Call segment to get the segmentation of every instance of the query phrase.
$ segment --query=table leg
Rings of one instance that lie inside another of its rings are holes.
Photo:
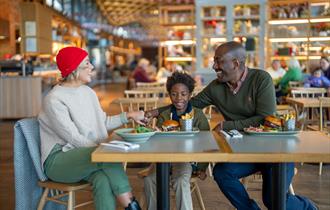
[[[169,174],[170,164],[168,163],[157,163],[156,169],[157,185],[157,209],[160,210],[168,210],[170,209],[170,205],[169,194],[170,194],[169,187]]]
[[[272,202],[271,204],[272,210],[286,210],[286,183],[286,164],[284,163],[274,163],[273,167],[272,168],[272,185],[271,189],[272,189],[271,195],[272,199],[271,198]]]

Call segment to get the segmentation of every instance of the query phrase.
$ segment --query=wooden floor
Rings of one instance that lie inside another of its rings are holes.
[[[313,165],[305,164],[303,165],[297,164],[298,174],[294,177],[293,184],[294,189],[297,194],[311,198],[319,207],[322,210],[330,210],[330,166],[324,166],[322,177],[318,175],[318,165]],[[14,210],[15,197],[14,190],[13,159],[13,126],[16,121],[0,121],[0,181],[0,210]],[[201,189],[203,198],[207,210],[221,210],[234,209],[222,194],[214,181],[209,177],[204,181],[200,181],[199,185]],[[114,106],[110,108],[109,104],[114,98],[122,96],[124,85],[120,84],[98,86],[93,89],[96,91],[104,110],[109,114],[115,114],[119,113],[119,107]],[[128,168],[128,174],[136,197],[140,200],[143,198],[143,181],[136,176],[136,175],[140,168]],[[249,193],[252,198],[255,199],[262,209],[267,209],[262,205],[261,194],[261,181],[254,181],[249,184]],[[194,209],[199,209],[196,197],[193,195]],[[82,195],[78,194],[78,200],[82,200],[91,195]],[[91,206],[83,208],[78,208],[82,210],[95,209]],[[211,124],[214,125],[219,118],[216,118]],[[171,203],[174,209],[174,205],[175,203],[173,199]]]

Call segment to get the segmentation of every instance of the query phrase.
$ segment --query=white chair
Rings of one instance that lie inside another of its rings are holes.
[[[323,112],[326,111],[322,108],[329,108],[330,106],[330,97],[320,97],[319,100],[320,115],[319,116],[319,125],[317,126],[308,126],[309,129],[317,131],[315,130],[317,130],[321,132],[324,132],[329,135],[329,131],[327,128],[326,117],[324,117]],[[323,164],[321,161],[319,164],[319,175],[322,175]]]
[[[136,84],[137,88],[160,88],[158,87],[164,88],[166,83],[156,82],[148,82],[150,83],[142,82],[137,82]]]
[[[153,97],[155,98],[121,98],[117,99],[120,106],[121,112],[138,111],[146,111],[154,109],[158,108],[157,107],[157,103],[159,99],[158,97]],[[155,125],[155,121],[154,119],[152,126],[153,128]],[[134,127],[135,127],[135,123],[133,120],[132,125]],[[124,126],[127,127],[127,125]]]
[[[294,98],[313,98],[324,97],[327,91],[323,88],[293,88],[291,91],[291,96]],[[318,114],[318,113],[317,109],[311,109],[311,116],[308,116],[309,114],[310,113],[305,111],[307,110],[299,110],[299,108],[296,104],[294,108],[296,112],[297,119],[298,119],[300,115],[303,119],[304,122],[306,118],[309,119],[310,119],[310,123],[313,123],[314,119],[314,116]],[[303,123],[301,127],[301,129],[303,129],[305,123]]]
[[[126,90],[125,89],[124,94],[126,98],[150,98],[155,97],[164,98],[168,96],[166,89],[162,88],[147,88],[149,89],[144,89]]]

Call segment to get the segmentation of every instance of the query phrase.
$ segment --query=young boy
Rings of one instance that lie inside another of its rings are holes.
[[[194,88],[195,82],[193,78],[186,73],[180,72],[175,72],[168,79],[166,85],[167,90],[169,93],[172,104],[171,107],[160,114],[157,121],[157,127],[161,128],[164,121],[171,119],[179,122],[181,116],[187,113],[194,113],[193,120],[193,127],[199,128],[201,130],[209,130],[209,125],[207,119],[201,110],[194,107],[189,103]],[[176,193],[176,210],[189,210],[193,209],[190,188],[190,179],[193,172],[193,168],[191,163],[172,163],[171,183]],[[152,168],[152,172],[144,178],[145,190],[148,207],[148,210],[156,210],[156,172]],[[198,164],[196,173],[201,179],[205,179],[206,175],[205,171],[209,163],[205,163],[203,164]]]

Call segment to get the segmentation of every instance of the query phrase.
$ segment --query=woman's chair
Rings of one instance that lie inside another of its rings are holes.
[[[41,167],[40,148],[39,150],[40,143],[39,124],[37,118],[29,118],[18,121],[15,125],[14,130],[14,164],[15,180],[16,210],[36,209],[40,210],[44,209],[63,210],[66,204],[68,210],[72,210],[78,207],[88,205],[94,202],[90,201],[75,205],[75,193],[78,191],[90,191],[90,184],[86,182],[68,184],[55,182],[48,180]],[[55,203],[45,203],[48,201],[52,201]],[[58,204],[64,204],[62,205],[56,205]]]

